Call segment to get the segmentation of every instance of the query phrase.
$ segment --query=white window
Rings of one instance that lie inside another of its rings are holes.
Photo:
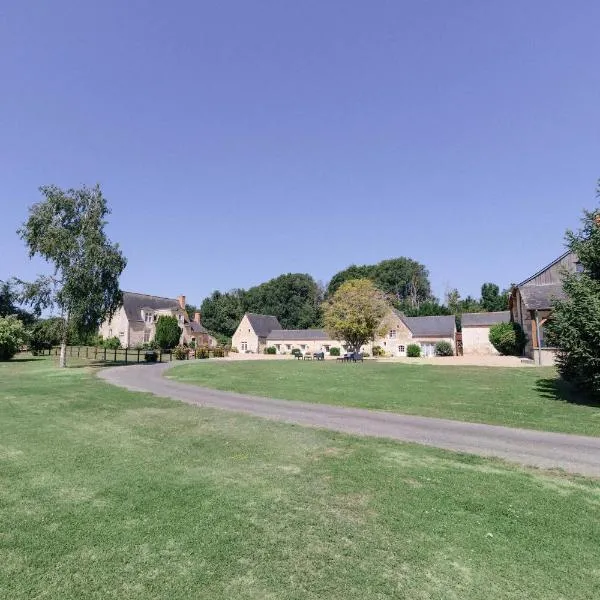
[[[330,346],[329,345],[325,345],[324,347],[327,352],[331,351],[330,350]]]
[[[389,338],[391,339],[395,339],[396,337],[396,333],[397,333],[395,329],[391,329],[389,332]]]
[[[247,351],[248,347],[248,345],[246,341],[242,341],[241,344],[241,350],[243,351]]]
[[[278,352],[279,351],[280,351],[281,346],[280,344],[276,344],[275,346]]]
[[[125,333],[126,332],[123,331],[119,332],[119,337],[124,337]]]
[[[111,337],[113,336],[112,328],[109,328],[108,332],[108,336]]]
[[[150,340],[150,331],[146,330],[145,329],[143,337],[143,341],[144,343],[148,343]]]
[[[154,316],[153,313],[149,312],[145,312],[144,317],[144,321],[147,323],[152,323],[153,321]]]
[[[178,318],[179,323],[183,323],[184,319],[184,317],[181,313],[180,315],[179,313]]]
[[[398,348],[399,353],[405,353],[405,346],[403,345],[399,345]]]
[[[286,344],[286,348],[288,351],[291,350],[292,347],[291,344]]]

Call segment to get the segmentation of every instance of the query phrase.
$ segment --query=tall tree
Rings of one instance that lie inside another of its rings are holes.
[[[155,341],[161,349],[170,349],[178,345],[182,332],[182,328],[179,326],[177,317],[174,316],[160,315],[157,320],[155,330]]]
[[[500,292],[499,286],[493,283],[484,283],[481,288],[481,306],[483,311],[492,312],[508,310],[508,302],[509,294],[507,290]]]
[[[207,330],[213,334],[217,334],[231,338],[244,314],[243,295],[243,290],[231,290],[233,291],[223,293],[219,291],[215,291],[207,298],[202,302],[200,311],[202,316],[202,321]]]
[[[350,266],[334,275],[330,281],[327,288],[327,295],[332,296],[341,285],[347,281],[357,279],[372,279],[374,274],[374,269],[375,265],[350,265]]]
[[[378,335],[383,335],[385,328],[383,320],[390,308],[384,294],[368,279],[360,279],[356,280],[350,280],[342,284],[328,301],[324,305],[324,318],[325,328],[332,339],[343,339],[353,351],[359,352],[362,345],[372,340]]]
[[[567,231],[566,238],[568,248],[576,254],[582,271],[564,275],[563,286],[567,298],[555,302],[554,310],[545,327],[547,340],[550,345],[557,347],[557,365],[560,373],[564,379],[593,394],[600,395],[600,346],[597,342],[600,338],[600,211],[591,212],[585,211],[582,220],[582,226],[578,232]]]
[[[17,232],[29,248],[29,256],[39,255],[53,265],[53,274],[40,277],[32,283],[21,282],[23,299],[38,311],[44,308],[57,307],[65,320],[61,340],[60,367],[66,366],[66,350],[68,330],[72,327],[81,332],[95,330],[105,318],[112,316],[122,302],[122,294],[119,288],[119,278],[126,265],[126,261],[117,244],[112,244],[105,234],[106,217],[110,211],[99,187],[62,190],[54,185],[40,187],[44,200],[29,208],[29,218]]]
[[[19,292],[13,281],[0,281],[0,317],[5,317],[11,315],[16,315],[18,319],[22,321],[24,325],[29,326],[35,322],[35,316],[29,312],[26,311],[17,305],[19,298]]]

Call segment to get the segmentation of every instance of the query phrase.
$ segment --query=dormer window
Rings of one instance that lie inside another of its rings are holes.
[[[155,319],[155,315],[152,312],[148,311],[144,311],[144,319],[145,323],[153,323]]]
[[[575,268],[577,273],[582,273],[584,272],[584,268],[581,262],[577,261],[575,264]]]

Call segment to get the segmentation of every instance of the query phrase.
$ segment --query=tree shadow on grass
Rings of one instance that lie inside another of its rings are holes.
[[[537,380],[535,386],[537,391],[541,397],[554,400],[565,402],[572,404],[595,407],[600,407],[600,398],[588,395],[562,379],[558,378],[543,378]]]
[[[11,361],[5,361],[3,362],[17,363],[32,362],[36,362],[44,359],[41,357],[33,357],[25,358],[27,357],[23,357],[21,358],[13,358],[9,360]]]

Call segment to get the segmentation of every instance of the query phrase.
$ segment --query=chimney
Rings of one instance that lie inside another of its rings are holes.
[[[178,302],[181,309],[185,310],[186,300],[186,296],[184,295],[180,295],[178,298]]]
[[[200,324],[201,320],[201,313],[199,312],[195,312],[194,315],[194,319],[193,319],[196,323]]]

